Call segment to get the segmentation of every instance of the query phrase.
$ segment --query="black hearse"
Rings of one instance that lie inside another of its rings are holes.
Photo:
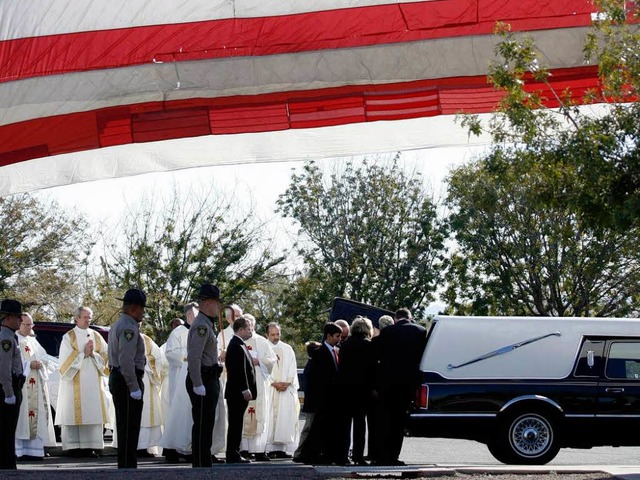
[[[408,424],[408,433],[413,436],[470,439],[485,443],[495,458],[508,464],[544,464],[552,460],[562,447],[589,448],[596,446],[639,446],[640,440],[640,321],[636,319],[455,317],[440,316],[435,318],[421,363],[422,380]]]

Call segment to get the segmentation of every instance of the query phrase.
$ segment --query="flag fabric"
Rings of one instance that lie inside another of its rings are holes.
[[[550,71],[553,88],[573,87],[577,95],[597,85],[597,67],[584,65],[582,47],[591,22],[593,6],[586,0],[551,1],[547,0],[442,0],[420,1],[348,0],[58,0],[0,1],[0,167],[0,195],[78,181],[217,163],[278,160],[353,153],[357,149],[386,151],[468,143],[465,133],[439,128],[438,118],[462,112],[491,113],[501,96],[487,83],[486,75],[497,39],[492,33],[497,21],[509,23],[513,30],[532,35]],[[188,160],[163,156],[161,147],[144,143],[203,136],[210,155],[195,154]],[[41,158],[37,171],[28,161]],[[138,145],[131,151],[121,147]]]

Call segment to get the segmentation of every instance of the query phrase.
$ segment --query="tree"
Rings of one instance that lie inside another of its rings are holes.
[[[81,216],[64,212],[57,203],[37,199],[27,194],[0,198],[0,223],[4,226],[3,233],[0,237],[0,292],[4,298],[11,297],[18,298],[37,319],[69,320],[82,295],[83,282],[79,279],[84,277],[93,242],[85,221]]]
[[[587,222],[569,206],[560,202],[551,205],[547,198],[561,198],[577,174],[540,160],[538,152],[521,152],[517,162],[501,159],[497,150],[489,157],[454,170],[450,176],[448,204],[452,211],[450,219],[459,249],[453,255],[445,297],[449,305],[448,313],[486,315],[562,316],[617,316],[638,315],[640,304],[637,285],[640,280],[640,258],[637,245],[638,227],[623,233]]]
[[[406,306],[414,308],[419,312],[432,300],[443,265],[443,251],[446,235],[445,228],[438,218],[434,201],[425,194],[421,176],[417,173],[409,174],[400,168],[398,156],[385,162],[365,159],[359,164],[351,160],[335,167],[331,175],[325,175],[315,162],[306,163],[300,174],[293,174],[288,189],[278,200],[278,211],[285,217],[293,219],[297,224],[302,238],[298,247],[304,265],[292,287],[285,292],[286,312],[290,317],[308,319],[320,327],[326,320],[326,310],[334,296],[345,296],[355,300],[391,308]]]
[[[104,272],[109,281],[102,284],[103,291],[124,290],[134,287],[141,288],[147,292],[149,299],[148,318],[156,339],[161,342],[168,332],[167,322],[174,316],[183,317],[182,306],[195,298],[200,285],[207,280],[220,286],[224,301],[231,303],[263,281],[272,269],[283,261],[284,257],[274,253],[262,224],[258,222],[253,210],[246,212],[234,211],[234,200],[212,190],[182,194],[177,190],[166,200],[151,199],[138,211],[129,212],[124,221],[121,235],[108,243],[108,250],[103,260]]]
[[[601,83],[600,89],[587,92],[584,100],[588,103],[605,103],[608,108],[604,114],[595,116],[576,107],[579,102],[569,89],[562,92],[555,92],[546,80],[550,73],[545,69],[533,43],[530,39],[518,37],[509,31],[509,25],[499,24],[496,31],[503,37],[496,47],[497,60],[491,64],[489,79],[497,89],[505,93],[499,109],[490,121],[488,128],[494,143],[490,157],[512,162],[518,161],[524,151],[539,153],[539,161],[546,161],[575,172],[574,180],[560,200],[574,208],[588,223],[615,228],[622,231],[636,224],[640,216],[640,155],[638,151],[640,106],[636,101],[640,85],[640,34],[636,27],[639,10],[637,1],[594,0],[600,12],[593,24],[593,29],[585,45],[585,60],[598,64]],[[560,106],[556,109],[543,108],[545,94],[526,87],[532,80],[544,84]],[[478,133],[484,128],[476,116],[466,116],[462,122],[473,133]],[[559,199],[549,198],[550,203]]]

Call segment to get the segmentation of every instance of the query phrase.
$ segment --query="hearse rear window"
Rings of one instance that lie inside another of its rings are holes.
[[[640,379],[640,343],[634,342],[612,342],[606,367],[606,377],[614,379]]]

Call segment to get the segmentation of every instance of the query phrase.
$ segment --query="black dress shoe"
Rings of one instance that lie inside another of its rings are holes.
[[[167,463],[179,463],[179,456],[178,452],[174,449],[165,449],[167,448],[163,449],[163,455]]]
[[[89,458],[98,458],[100,457],[100,453],[98,451],[94,450],[89,450],[86,455]]]
[[[248,459],[241,456],[237,456],[239,457],[227,457],[226,459],[226,463],[229,464],[245,464],[250,463],[252,462]]]
[[[224,464],[225,462],[226,461],[218,458],[214,455],[212,455],[211,458],[212,463],[215,464]]]
[[[137,450],[137,457],[140,458],[155,458],[155,455],[152,454],[145,449],[139,449],[141,450]]]
[[[366,460],[362,459],[359,459],[354,461],[355,465],[360,466],[368,466],[369,464]]]
[[[270,458],[264,453],[257,453],[254,455],[255,461],[262,462],[266,462],[270,461]]]
[[[43,457],[27,455],[24,455],[17,458],[18,461],[42,461],[43,459]]]
[[[291,459],[293,455],[288,454],[284,451],[273,451],[269,453],[269,457],[273,459]]]

